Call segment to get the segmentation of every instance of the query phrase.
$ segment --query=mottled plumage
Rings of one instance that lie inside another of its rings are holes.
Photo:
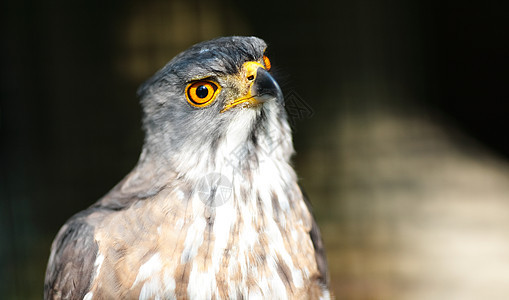
[[[198,44],[177,56],[140,88],[139,92],[144,113],[143,124],[146,135],[143,148],[138,164],[120,183],[94,205],[72,217],[62,228],[53,243],[45,281],[45,299],[212,299],[239,299],[247,297],[273,299],[330,298],[327,283],[327,269],[321,237],[289,161],[294,151],[281,91],[268,72],[270,67],[264,55],[266,44],[256,37],[226,37]],[[226,194],[215,186],[203,197],[203,178],[211,173],[223,176],[230,185]],[[214,93],[210,101],[202,105],[206,98]],[[214,202],[220,196],[228,201]],[[205,90],[208,83],[213,89]]]

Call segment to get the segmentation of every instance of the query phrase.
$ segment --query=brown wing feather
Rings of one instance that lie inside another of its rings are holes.
[[[88,209],[77,214],[70,219],[66,223],[60,230],[52,245],[51,253],[46,272],[44,291],[45,299],[83,299],[90,287],[94,270],[94,264],[97,256],[98,246],[94,238],[94,224],[107,214],[126,209],[134,202],[148,198],[157,194],[167,181],[168,177],[173,175],[170,171],[163,175],[157,173],[159,169],[155,163],[143,160],[143,153],[139,164],[118,184],[106,195]]]
[[[329,283],[329,278],[327,261],[323,241],[321,237],[321,233],[319,228],[313,216],[312,221],[312,227],[310,232],[310,236],[315,250],[315,257],[317,264],[318,270],[322,276],[321,280],[327,287]],[[300,187],[306,204],[311,214],[312,212],[312,208],[309,199],[301,187]]]
[[[83,299],[89,289],[94,269],[94,263],[96,258],[98,247],[93,235],[94,227],[87,222],[86,217],[95,210],[90,209],[77,214],[72,217],[60,230],[52,245],[50,258],[47,267],[44,288],[44,299]]]

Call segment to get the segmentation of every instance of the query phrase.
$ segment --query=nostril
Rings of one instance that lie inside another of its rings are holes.
[[[255,77],[253,76],[255,75],[251,75],[246,78],[251,81],[252,79],[253,81]]]

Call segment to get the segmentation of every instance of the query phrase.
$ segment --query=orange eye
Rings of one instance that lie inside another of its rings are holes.
[[[218,93],[220,89],[219,88],[218,84],[211,81],[205,80],[193,82],[186,87],[186,98],[190,104],[196,107],[203,107],[211,104],[215,97]]]
[[[266,70],[270,70],[271,66],[271,65],[270,61],[268,57],[264,55],[263,58],[264,63],[266,68]]]

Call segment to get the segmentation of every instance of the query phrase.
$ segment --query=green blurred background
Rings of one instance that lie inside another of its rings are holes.
[[[207,1],[24,1],[6,0],[1,3],[1,13],[0,200],[0,299],[40,299],[51,240],[68,217],[99,199],[136,164],[143,138],[136,87],[178,53],[196,42],[224,35],[255,35],[267,40],[271,62],[284,93],[310,109],[294,123],[295,163],[302,184],[309,194],[327,246],[332,288],[338,299],[509,299],[509,136],[507,132],[508,98],[507,39],[509,10],[503,1],[482,2],[405,0],[305,1],[288,2],[211,0]]]

